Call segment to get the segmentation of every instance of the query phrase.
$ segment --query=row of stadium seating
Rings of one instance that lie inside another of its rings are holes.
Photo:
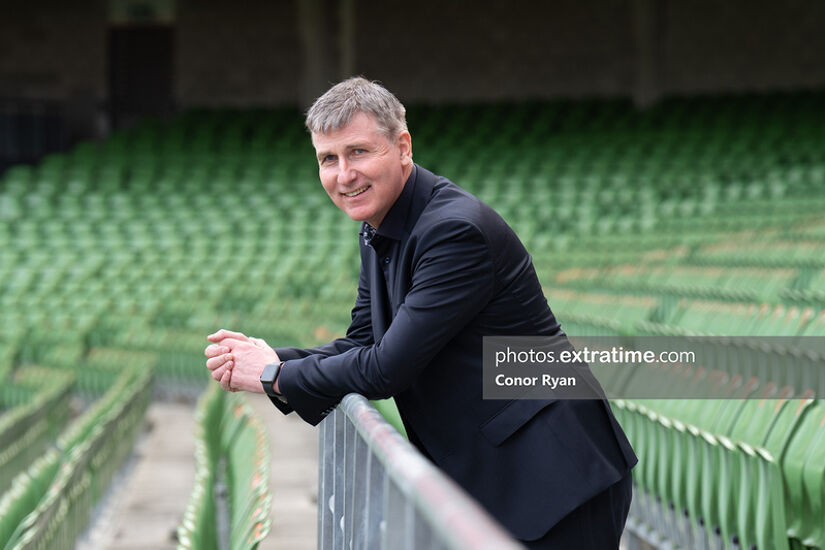
[[[80,533],[85,529],[93,509],[105,490],[115,472],[130,454],[134,440],[139,432],[151,395],[152,369],[125,369],[104,395],[62,432],[55,446],[48,449],[29,467],[15,476],[9,489],[0,498],[0,545],[6,550],[45,549],[72,549]],[[18,374],[40,384],[59,375],[36,372],[34,367],[27,367]]]
[[[634,511],[680,547],[690,548],[737,545],[741,548],[790,548],[790,537],[796,546],[822,547],[825,540],[823,531],[825,458],[825,434],[822,430],[825,408],[822,401],[805,400],[755,399],[693,401],[675,400],[650,402],[614,401],[614,409],[633,442],[642,464],[635,475],[638,488]],[[752,387],[750,391],[759,393],[762,388]]]
[[[49,443],[53,441],[69,417],[71,390],[75,378],[70,372],[31,368],[18,374],[14,381],[5,381],[0,387],[0,495],[4,492],[18,473],[31,464],[34,459],[43,453]],[[44,388],[43,380],[50,380]]]
[[[181,524],[178,529],[178,549],[216,550],[221,547],[235,550],[254,550],[268,533],[271,526],[270,508],[272,498],[268,489],[269,471],[269,451],[264,426],[238,394],[226,394],[218,385],[213,385],[200,396],[196,411],[196,469],[195,484]]]
[[[698,335],[708,334],[725,335],[773,336],[822,336],[825,330],[825,317],[820,308],[791,306],[776,304],[697,298],[668,295],[623,294],[609,289],[589,292],[566,289],[553,290],[555,308],[564,312],[567,321],[578,325],[592,325],[597,328],[613,326],[610,334],[636,334],[640,333]],[[577,326],[577,330],[588,330],[586,326]]]

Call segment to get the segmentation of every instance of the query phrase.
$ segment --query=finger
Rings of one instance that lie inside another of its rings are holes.
[[[219,382],[222,377],[227,371],[231,371],[234,366],[234,362],[230,361],[223,364],[212,371],[212,377]]]
[[[221,387],[225,390],[230,391],[231,375],[231,370],[227,369],[221,378],[220,383]]]
[[[227,353],[230,351],[228,347],[212,344],[205,348],[204,352],[207,357],[215,357],[223,353]]]
[[[211,377],[215,380],[219,382],[223,376],[227,369],[225,366],[221,366],[210,373]]]
[[[217,343],[224,339],[228,338],[232,338],[244,341],[248,341],[247,336],[239,332],[235,332],[224,329],[221,329],[216,332],[206,337],[209,341]]]
[[[232,354],[227,353],[210,359],[206,361],[206,365],[209,370],[214,370],[228,362],[235,360]]]

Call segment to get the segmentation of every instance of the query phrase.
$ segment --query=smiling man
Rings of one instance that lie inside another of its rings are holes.
[[[305,119],[316,151],[321,183],[335,205],[354,220],[363,221],[360,236],[361,270],[351,324],[345,336],[318,348],[271,348],[265,341],[222,329],[209,337],[206,365],[225,389],[267,393],[281,412],[295,412],[312,425],[321,421],[345,395],[354,391],[372,399],[394,397],[411,443],[454,479],[529,548],[617,548],[631,500],[631,470],[637,459],[604,400],[482,400],[482,340],[484,336],[564,336],[546,301],[529,255],[515,234],[495,211],[451,182],[415,164],[403,106],[386,88],[358,77],[337,84],[315,102]]]

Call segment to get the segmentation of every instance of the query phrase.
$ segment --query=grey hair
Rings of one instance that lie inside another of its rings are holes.
[[[343,81],[335,85],[316,100],[307,112],[305,123],[308,130],[314,134],[325,134],[343,127],[350,123],[353,117],[360,112],[371,115],[376,121],[379,129],[388,139],[393,140],[402,132],[408,130],[405,115],[406,109],[396,97],[379,83],[357,76]]]

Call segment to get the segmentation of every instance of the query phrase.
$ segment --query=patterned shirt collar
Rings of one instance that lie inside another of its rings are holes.
[[[366,246],[370,246],[372,240],[376,233],[376,229],[367,223],[363,222],[361,230],[359,234],[363,240],[363,241]]]

